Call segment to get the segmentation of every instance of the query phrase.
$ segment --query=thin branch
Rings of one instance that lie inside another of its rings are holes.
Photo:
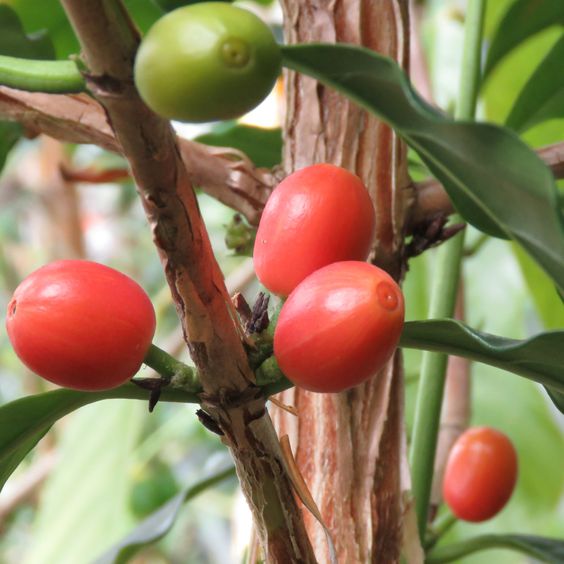
[[[42,133],[66,142],[82,144],[94,144],[110,151],[121,153],[122,149],[115,137],[102,106],[95,100],[85,94],[73,95],[34,93],[17,90],[0,85],[0,116],[4,119],[21,122],[30,137]],[[191,182],[213,197],[243,214],[251,224],[257,224],[264,204],[277,181],[269,170],[255,167],[243,153],[232,148],[211,147],[185,139],[179,139],[178,144]]]
[[[182,160],[175,135],[169,122],[153,114],[140,99],[133,83],[133,63],[140,36],[120,0],[62,0],[62,4],[79,39],[88,73],[85,77],[90,91],[103,106],[118,144],[129,163],[147,216],[192,358],[199,373],[202,386],[202,417],[221,432],[234,457],[241,485],[251,509],[268,561],[275,563],[315,561],[285,467],[277,437],[265,407],[265,401],[257,387],[242,342],[243,331],[237,321],[205,228],[186,166],[191,167],[190,162]]]

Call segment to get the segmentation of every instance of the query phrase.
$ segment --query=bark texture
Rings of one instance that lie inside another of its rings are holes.
[[[403,426],[403,391],[401,361],[398,353],[384,370],[370,381],[351,391],[339,394],[314,394],[298,389],[289,390],[283,394],[282,401],[297,406],[299,418],[276,409],[275,423],[280,433],[289,435],[298,464],[336,544],[339,562],[348,563],[379,562],[389,564],[399,561],[403,509],[400,482],[400,469]],[[284,168],[287,173],[316,162],[331,162],[356,172],[364,181],[374,202],[377,219],[377,233],[374,245],[373,261],[396,277],[400,277],[404,235],[404,220],[412,194],[407,175],[405,147],[389,128],[335,92],[302,75],[287,73],[287,115],[285,133]],[[392,0],[357,0],[296,2],[284,0],[286,42],[338,42],[360,44],[394,58],[406,67],[408,50],[407,3]],[[322,530],[312,517],[306,515],[306,521],[318,560],[327,562],[327,549]]]

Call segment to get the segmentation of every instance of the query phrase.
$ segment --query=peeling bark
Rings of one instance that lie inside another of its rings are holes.
[[[296,405],[299,413],[298,419],[278,409],[274,415],[278,433],[289,435],[298,464],[336,544],[339,562],[348,563],[385,562],[390,564],[399,560],[403,510],[400,483],[400,464],[403,427],[403,388],[401,364],[398,353],[384,370],[370,381],[350,391],[339,394],[314,394],[297,389],[284,392],[282,402]],[[291,72],[287,74],[287,115],[285,131],[284,165],[286,173],[316,162],[331,162],[356,172],[364,181],[375,204],[377,220],[377,234],[374,243],[373,261],[396,277],[400,277],[404,234],[404,219],[413,196],[407,176],[406,150],[391,129],[335,92],[302,75]],[[361,44],[394,58],[404,65],[407,61],[407,18],[406,3],[387,0],[359,0],[294,2],[287,0],[281,2],[284,8],[286,41],[290,43],[323,41]],[[323,530],[311,516],[305,515],[306,522],[318,559],[328,561]]]

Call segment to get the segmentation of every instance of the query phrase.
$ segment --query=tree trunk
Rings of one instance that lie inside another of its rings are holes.
[[[383,371],[364,385],[342,394],[314,394],[298,389],[289,390],[282,395],[281,401],[297,406],[299,417],[273,407],[273,416],[279,433],[289,435],[297,462],[335,542],[339,563],[379,562],[388,564],[398,561],[401,547],[403,509],[401,475],[403,435],[403,379],[401,357],[399,351]],[[335,92],[302,75],[289,72],[286,77],[287,113],[285,132],[284,166],[287,173],[317,162],[331,162],[355,172],[363,179],[375,204],[377,219],[377,234],[374,244],[373,261],[399,279],[402,272],[403,256],[404,220],[408,197],[406,149],[389,128]],[[407,2],[392,0],[344,0],[340,2],[283,0],[286,43],[335,42],[360,44],[392,57],[407,67],[408,47],[408,25]],[[328,562],[327,547],[323,531],[312,516],[305,515],[306,525],[319,562]]]

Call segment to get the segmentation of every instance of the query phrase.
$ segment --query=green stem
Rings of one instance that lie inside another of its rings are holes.
[[[533,557],[542,559],[543,554],[541,554],[531,546],[505,535],[492,535],[479,536],[446,546],[442,546],[432,550],[425,560],[425,564],[442,564],[450,562],[458,562],[463,557],[478,551],[496,548],[504,548],[525,553]]]
[[[422,361],[421,377],[416,404],[412,444],[410,452],[413,486],[420,537],[424,539],[426,529],[443,395],[447,361],[447,356],[435,353],[424,353]],[[480,61],[483,27],[483,19],[486,0],[470,0],[467,12],[460,92],[456,115],[457,119],[472,119],[475,113],[480,74]],[[437,252],[433,286],[429,314],[429,318],[451,317],[454,311],[464,245],[464,233],[462,232],[441,246]],[[453,217],[452,222],[460,221],[460,217]]]
[[[458,519],[456,516],[449,511],[440,516],[436,520],[433,524],[433,528],[435,535],[439,538],[448,532],[453,525],[457,523]]]
[[[179,389],[196,394],[202,391],[201,385],[197,371],[193,368],[179,361],[163,350],[152,344],[144,359],[144,363],[157,372],[172,388]]]
[[[447,355],[425,352],[422,358],[421,374],[416,404],[410,459],[413,479],[413,494],[415,499],[419,530],[422,539],[425,534],[436,450],[447,362]],[[448,317],[453,315],[464,239],[462,232],[440,247],[437,253],[435,271],[435,280],[429,314],[429,318]]]
[[[201,393],[202,389],[197,370],[179,361],[163,350],[152,344],[144,359],[144,363],[154,370],[171,386],[167,389],[181,390],[193,394]],[[294,386],[282,373],[274,356],[270,356],[256,369],[257,383],[262,389],[265,398]]]
[[[481,58],[484,17],[487,0],[469,0],[466,17],[462,63],[458,102],[455,111],[455,118],[461,120],[473,120],[475,116],[481,77]]]
[[[32,60],[0,55],[0,84],[25,91],[36,91],[50,93],[72,93],[85,91],[85,81],[76,64],[71,61],[56,61]]]
[[[186,502],[195,497],[200,493],[221,482],[230,477],[236,476],[236,470],[234,466],[231,466],[226,469],[222,470],[199,482],[190,487],[185,493],[184,502]]]
[[[261,387],[264,397],[268,397],[275,394],[290,388],[294,385],[283,374],[274,356],[270,356],[257,368],[256,373],[257,385]]]
[[[428,550],[434,546],[442,537],[445,534],[458,522],[458,518],[449,511],[435,519],[433,525],[430,529],[425,544],[425,549]]]
[[[282,375],[280,379],[268,385],[262,386],[263,395],[267,398],[271,396],[291,388],[295,385],[283,375]]]
[[[464,252],[464,257],[473,257],[481,250],[483,246],[491,240],[491,237],[487,234],[481,233],[474,243],[469,246],[465,247]]]

